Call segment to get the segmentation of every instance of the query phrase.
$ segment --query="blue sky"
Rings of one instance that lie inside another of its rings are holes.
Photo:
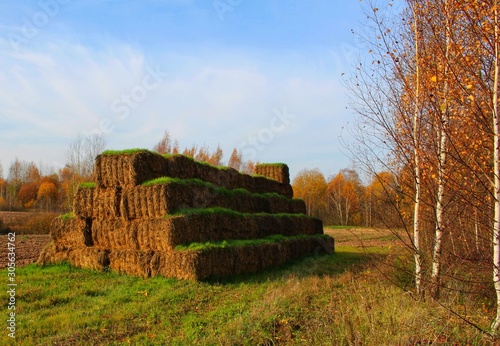
[[[110,150],[137,147],[152,148],[166,130],[184,146],[206,145],[214,149],[220,144],[226,161],[234,147],[241,149],[246,158],[263,162],[284,162],[290,165],[292,178],[303,168],[319,168],[327,177],[350,165],[338,138],[346,132],[341,130],[353,117],[353,112],[346,109],[348,101],[340,76],[349,72],[361,48],[351,30],[360,30],[363,19],[358,0],[340,1],[313,0],[309,1],[191,0],[49,0],[0,2],[0,160],[6,176],[10,162],[17,158],[58,168],[65,162],[67,147],[78,134],[104,132]]]

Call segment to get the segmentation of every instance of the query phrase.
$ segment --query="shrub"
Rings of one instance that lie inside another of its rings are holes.
[[[2,218],[0,218],[0,234],[6,234],[11,231],[9,227],[5,225],[5,224]]]
[[[50,230],[51,221],[58,215],[53,213],[44,213],[42,214],[38,214],[31,217],[25,223],[22,228],[24,229],[23,233],[28,234],[48,234]]]

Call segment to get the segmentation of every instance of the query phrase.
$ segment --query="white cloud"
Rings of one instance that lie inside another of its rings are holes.
[[[333,133],[342,126],[343,119],[344,97],[337,81],[322,78],[317,80],[300,76],[300,66],[297,72],[290,71],[291,78],[283,80],[273,74],[245,64],[245,56],[241,55],[239,67],[234,52],[230,54],[231,62],[224,65],[224,54],[218,50],[216,62],[186,54],[186,66],[176,52],[175,63],[164,56],[147,57],[144,52],[127,44],[110,43],[105,50],[62,42],[48,44],[42,49],[12,53],[5,44],[0,43],[0,153],[0,158],[5,166],[17,156],[22,159],[49,162],[64,162],[65,148],[79,131],[106,130],[109,145],[115,148],[138,147],[150,148],[159,140],[166,129],[184,145],[208,145],[213,148],[219,143],[225,151],[227,160],[232,149],[269,125],[277,108],[295,114],[296,118],[260,150],[256,158],[260,161],[304,161],[290,163],[295,172],[317,158],[312,153],[317,152],[327,156],[329,147],[337,147],[337,136]],[[129,106],[127,115],[118,113],[112,106],[115,101],[131,95],[137,102]],[[154,79],[150,78],[151,70],[158,69],[169,76],[161,76],[159,83],[152,88]]]

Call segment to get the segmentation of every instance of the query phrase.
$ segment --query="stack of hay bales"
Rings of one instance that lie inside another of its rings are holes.
[[[211,277],[223,277],[250,272],[277,265],[309,255],[333,251],[333,239],[324,235],[321,221],[306,215],[305,202],[292,198],[293,193],[289,180],[288,167],[283,164],[257,165],[255,176],[242,174],[231,168],[211,166],[181,155],[161,155],[145,150],[131,150],[120,152],[105,152],[97,157],[95,167],[95,182],[83,184],[76,191],[73,214],[57,218],[53,222],[51,231],[52,243],[40,254],[39,263],[43,264],[67,261],[76,266],[100,270],[108,268],[116,272],[145,277],[159,275],[176,278],[199,280]]]

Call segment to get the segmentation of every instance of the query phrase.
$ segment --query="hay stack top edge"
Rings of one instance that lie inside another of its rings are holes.
[[[288,166],[284,164],[260,164],[256,166],[255,175],[243,174],[230,167],[214,166],[204,162],[197,161],[190,157],[179,154],[164,155],[144,149],[129,149],[125,150],[108,150],[96,157],[94,176],[95,182],[98,188],[119,187],[133,187],[158,178],[167,177],[183,179],[199,179],[224,188],[233,189],[242,188],[254,193],[278,193],[289,198],[293,198],[293,191],[290,185],[289,172]]]

